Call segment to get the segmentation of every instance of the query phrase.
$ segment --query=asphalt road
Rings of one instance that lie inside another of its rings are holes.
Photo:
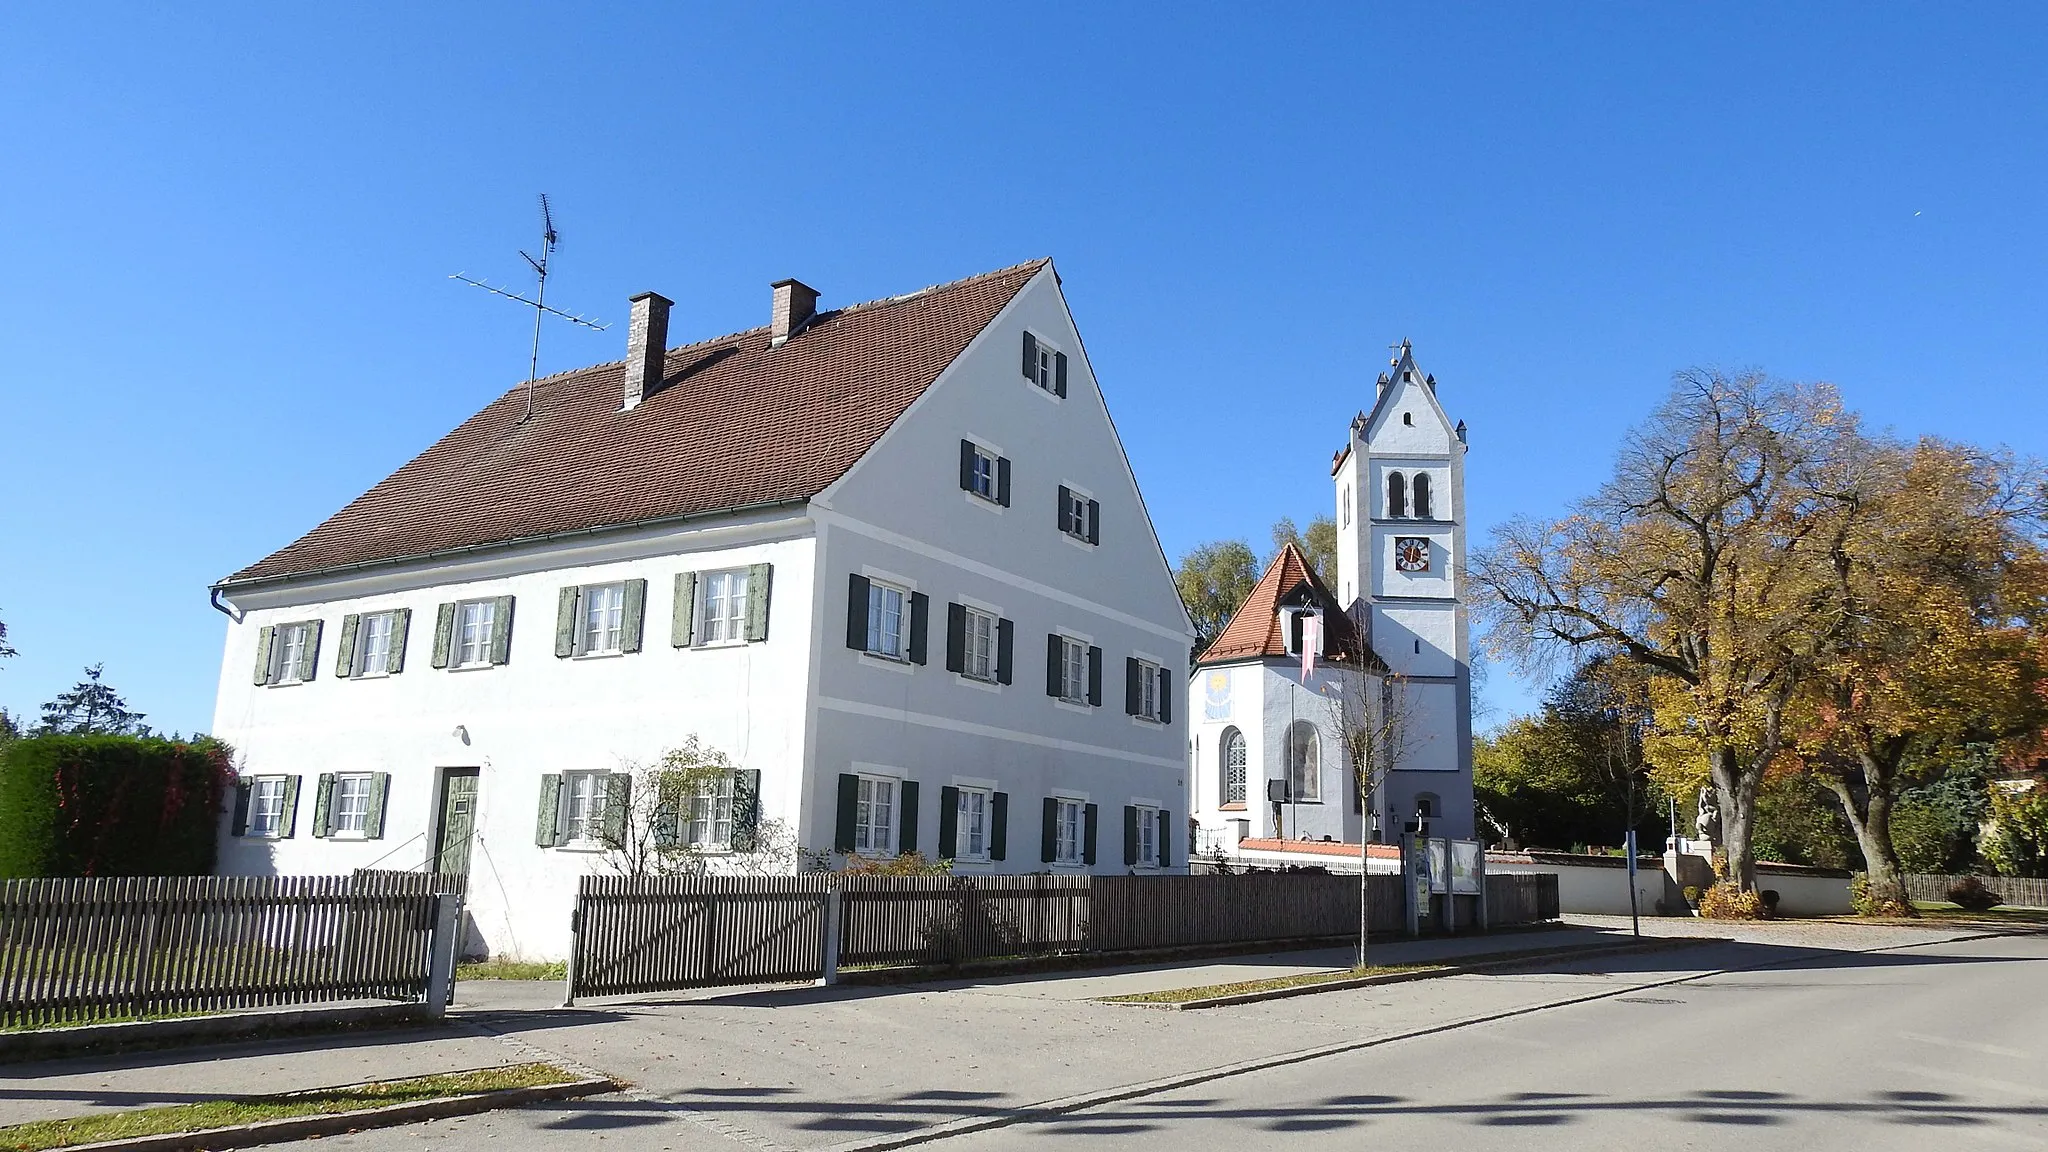
[[[322,1146],[368,1151],[464,1152],[510,1139],[512,1147],[825,1152],[910,1141],[953,1152],[1092,1145],[1145,1150],[1389,1147],[1629,1149],[2048,1149],[2048,935],[2010,936],[1927,944],[1934,932],[1825,925],[1770,925],[1746,939],[1636,956],[1545,964],[1520,973],[1460,977],[1191,1013],[1050,1000],[981,987],[874,995],[776,994],[542,1022],[507,1039],[622,1074],[636,1089],[616,1096],[333,1138]],[[1076,1104],[1105,1091],[1127,1099]],[[944,1136],[958,1126],[999,1126]]]
[[[1360,1147],[1443,1147],[1463,1149],[1607,1149],[1876,1150],[2048,1148],[2048,936],[1980,940],[1738,972],[1637,991],[1207,1083],[1034,1124],[1009,1127],[944,1141],[947,1152],[977,1152],[1072,1145],[1078,1135],[1130,1149]]]

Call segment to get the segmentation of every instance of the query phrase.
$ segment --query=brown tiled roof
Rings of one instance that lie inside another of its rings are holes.
[[[1263,657],[1283,657],[1287,655],[1280,614],[1281,602],[1306,582],[1319,602],[1327,634],[1325,649],[1331,659],[1351,659],[1365,648],[1351,619],[1321,582],[1298,547],[1290,542],[1275,556],[1269,567],[1215,640],[1198,658],[1197,665]]]
[[[532,418],[521,422],[525,402],[523,381],[300,539],[228,578],[228,582],[272,578],[584,530],[808,499],[843,475],[1048,261],[1038,260],[911,294],[821,313],[780,348],[772,348],[766,326],[667,351],[662,387],[630,412],[621,412],[624,361],[566,372],[535,383]]]

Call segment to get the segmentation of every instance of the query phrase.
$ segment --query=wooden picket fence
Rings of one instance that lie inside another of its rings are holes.
[[[806,875],[790,877],[584,877],[579,885],[568,992],[570,998],[821,978],[826,970],[829,924],[839,924],[836,961],[840,965],[957,964],[972,960],[1051,953],[1119,953],[1206,945],[1327,939],[1355,934],[1359,912],[1358,877],[1316,873],[1268,873],[1247,875],[899,877]],[[1555,875],[1488,876],[1489,923],[1496,926],[1553,919],[1559,914]],[[1401,876],[1370,876],[1371,930],[1395,934],[1406,929]]]
[[[346,1000],[419,1001],[426,993],[436,903],[432,877],[388,873],[380,876],[240,877],[203,876],[0,880],[0,1027],[28,1027]]]
[[[2032,908],[2048,908],[2048,879],[1980,875],[1975,878],[1988,890],[1998,895],[2005,906]],[[1908,874],[1904,877],[1910,897],[1916,901],[1938,902],[1947,900],[1947,890],[1967,877],[1960,875]]]

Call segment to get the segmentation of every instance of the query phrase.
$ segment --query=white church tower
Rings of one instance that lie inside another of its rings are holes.
[[[1416,367],[1409,344],[1403,340],[1390,372],[1379,377],[1377,403],[1351,423],[1349,440],[1333,462],[1338,531],[1337,595],[1363,629],[1370,647],[1398,676],[1409,717],[1405,754],[1373,806],[1381,816],[1380,838],[1390,840],[1421,818],[1434,836],[1472,837],[1475,823],[1472,788],[1469,628],[1461,581],[1466,549],[1463,463],[1467,447],[1464,423],[1452,421],[1439,403],[1435,380]]]

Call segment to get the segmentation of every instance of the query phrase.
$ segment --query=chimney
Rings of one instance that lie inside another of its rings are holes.
[[[664,368],[669,312],[673,302],[656,293],[646,292],[630,297],[631,312],[628,333],[628,345],[624,375],[622,411],[631,410],[659,388]]]
[[[816,290],[795,279],[785,279],[772,284],[773,302],[771,318],[771,347],[778,347],[786,342],[814,316],[818,294]]]

